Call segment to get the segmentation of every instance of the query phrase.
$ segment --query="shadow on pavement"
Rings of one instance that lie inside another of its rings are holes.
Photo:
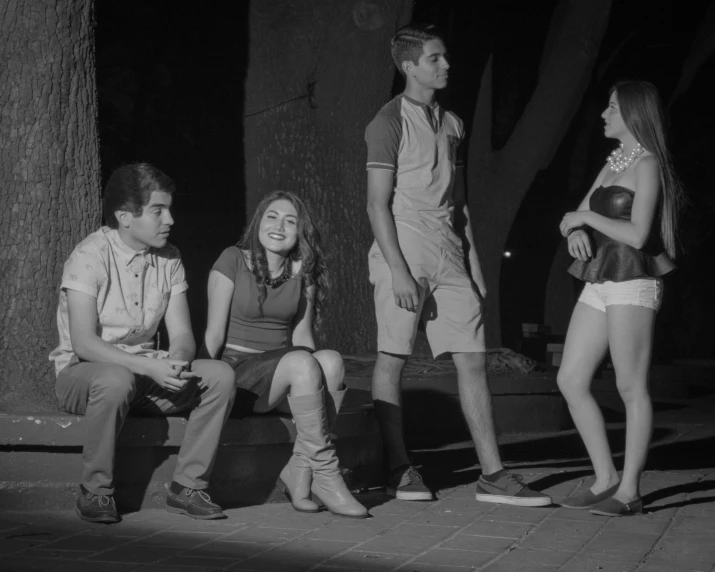
[[[698,492],[704,492],[715,491],[715,481],[702,481],[663,488],[646,495],[643,498],[644,505],[651,505],[656,502],[662,500],[681,494],[690,494]],[[648,512],[658,512],[663,510],[699,504],[711,503],[715,502],[715,496],[699,497],[654,507],[649,506]]]
[[[511,443],[501,444],[500,450],[503,461],[507,464],[519,463],[520,468],[558,467],[565,469],[572,467],[582,467],[589,464],[586,451],[580,436],[575,432]],[[414,462],[422,466],[421,471],[428,482],[439,489],[447,488],[474,483],[481,473],[475,450],[470,447],[465,448],[431,451],[420,451],[413,453]],[[655,448],[651,454],[655,459],[655,464],[649,459],[647,468],[660,470],[692,468],[702,465],[702,452],[713,446],[712,439],[701,442],[675,443]],[[608,439],[618,467],[622,462],[622,456],[625,439],[625,428],[608,429]],[[657,442],[671,438],[676,434],[676,430],[665,428],[655,428],[652,441]],[[683,455],[683,449],[692,450],[700,450],[700,462],[696,462],[697,457],[691,453],[689,458]],[[535,484],[535,488],[546,488],[558,483],[554,482],[546,485]],[[564,480],[571,480],[575,473],[571,472],[564,475]]]

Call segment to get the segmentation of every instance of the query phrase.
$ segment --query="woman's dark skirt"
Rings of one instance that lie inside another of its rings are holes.
[[[306,351],[310,353],[315,352],[311,348],[300,346],[291,346],[259,353],[243,352],[226,347],[223,352],[221,360],[229,364],[234,371],[237,391],[234,406],[231,413],[232,418],[242,418],[252,414],[255,401],[269,389],[278,365],[284,355],[294,351]]]

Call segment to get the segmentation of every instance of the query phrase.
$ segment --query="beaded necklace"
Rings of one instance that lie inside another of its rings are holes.
[[[265,278],[261,277],[257,262],[254,256],[252,256],[252,272],[259,283],[263,282],[267,286],[271,287],[272,289],[276,289],[292,277],[292,262],[289,258],[285,260],[283,272],[277,277],[273,278],[269,276]]]
[[[636,143],[636,146],[628,155],[624,156],[624,146],[622,142],[607,158],[607,162],[609,163],[611,172],[619,173],[625,170],[633,163],[636,158],[642,154],[644,150],[640,143]]]

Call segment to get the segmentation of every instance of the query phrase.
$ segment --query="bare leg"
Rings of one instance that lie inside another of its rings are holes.
[[[263,395],[254,406],[254,412],[263,413],[274,409],[289,416],[290,408],[285,397],[289,393],[294,396],[314,393],[312,384],[314,380],[312,376],[319,375],[321,380],[321,387],[323,384],[330,393],[344,388],[343,383],[345,372],[342,356],[338,352],[331,350],[322,350],[309,354],[305,352],[291,352],[282,358],[276,371],[271,387],[271,391]],[[311,379],[307,381],[307,387],[304,379],[307,375]],[[317,362],[318,369],[316,372],[313,360]],[[290,355],[295,357],[287,359]],[[296,388],[292,389],[294,384]]]
[[[647,385],[648,374],[651,358],[655,311],[644,307],[631,305],[612,305],[607,307],[608,319],[608,333],[611,355],[615,370],[617,386],[626,408],[626,442],[624,467],[621,484],[614,497],[625,504],[640,496],[639,485],[641,475],[646,461],[652,430],[652,406]]]
[[[337,391],[344,389],[343,382],[345,374],[345,370],[342,356],[337,352],[333,350],[319,350],[312,354],[314,358],[318,361],[322,370],[326,388],[330,392]]]
[[[313,394],[321,390],[323,382],[323,374],[319,362],[309,353],[305,351],[294,351],[284,355],[278,364],[269,390],[262,395],[256,402],[253,410],[258,413],[264,413],[273,409],[281,403],[289,393],[294,397]]]
[[[293,351],[283,356],[278,364],[269,390],[258,399],[254,406],[255,412],[266,412],[278,406],[288,396],[289,408],[296,426],[297,436],[292,456],[281,472],[279,477],[285,486],[294,508],[298,511],[312,513],[320,511],[317,503],[310,499],[311,491],[324,503],[334,515],[356,518],[366,518],[367,510],[353,498],[340,475],[335,447],[330,438],[324,394],[324,374],[321,364],[315,356],[305,351]],[[325,365],[333,385],[342,380],[344,373],[342,359],[336,352],[325,351],[319,356]]]
[[[453,353],[452,357],[458,373],[458,385],[461,407],[469,428],[483,473],[488,475],[497,472],[503,468],[499,454],[492,411],[492,397],[487,383],[486,352],[470,352],[468,353]]]
[[[379,352],[377,358],[373,374],[372,391],[376,416],[380,427],[389,471],[410,463],[404,441],[402,407],[400,387],[402,370],[407,360],[407,356],[398,356]]]
[[[618,476],[611,455],[602,414],[590,391],[591,382],[596,369],[603,358],[608,346],[606,313],[578,301],[574,309],[566,338],[562,363],[558,373],[558,385],[568,404],[572,417],[587,450],[595,471],[596,480],[590,490],[595,494],[601,493],[618,482]]]

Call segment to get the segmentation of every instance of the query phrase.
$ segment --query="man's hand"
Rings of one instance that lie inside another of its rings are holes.
[[[592,255],[592,250],[589,236],[584,230],[575,230],[570,233],[567,238],[568,246],[568,251],[571,256],[582,261],[588,261]]]
[[[147,359],[148,363],[145,366],[145,375],[149,376],[152,380],[165,390],[172,392],[179,392],[185,389],[190,379],[197,375],[190,371],[190,362],[184,360],[164,359]]]
[[[395,302],[398,306],[411,312],[415,312],[419,309],[420,303],[420,293],[418,285],[408,270],[396,270],[392,272],[392,285]]]

